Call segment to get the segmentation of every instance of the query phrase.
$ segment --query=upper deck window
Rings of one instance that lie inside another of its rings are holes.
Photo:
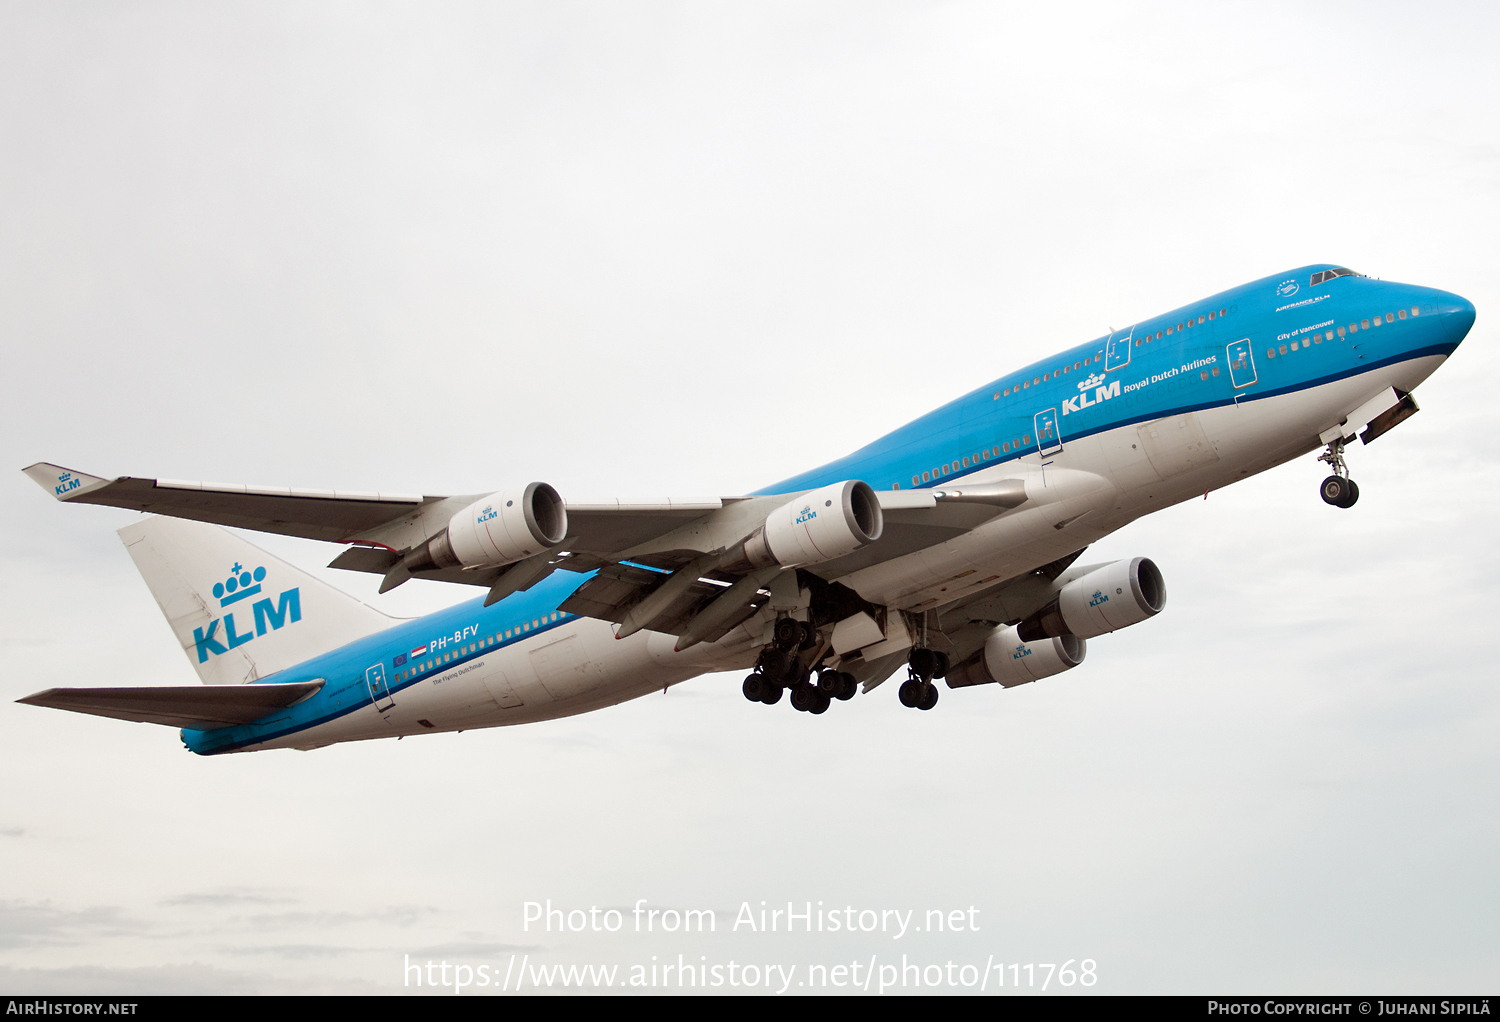
[[[1355,271],[1345,268],[1340,267],[1312,274],[1310,280],[1310,286],[1316,286],[1325,281],[1344,276],[1364,276]]]

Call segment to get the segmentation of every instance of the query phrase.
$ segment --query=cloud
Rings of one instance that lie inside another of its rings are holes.
[[[43,945],[74,945],[105,936],[146,933],[148,926],[145,922],[127,917],[117,907],[99,906],[73,910],[59,908],[48,902],[11,901],[0,902],[0,948],[16,948]]]

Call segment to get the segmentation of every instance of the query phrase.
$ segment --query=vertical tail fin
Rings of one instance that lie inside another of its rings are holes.
[[[364,636],[392,626],[395,620],[271,555],[220,527],[181,519],[153,516],[119,530],[122,540],[202,682],[213,685],[249,683]]]

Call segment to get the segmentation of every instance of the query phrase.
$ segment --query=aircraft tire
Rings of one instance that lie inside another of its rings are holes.
[[[814,689],[804,683],[792,687],[790,700],[793,708],[800,712],[805,712],[811,708]]]
[[[925,712],[935,707],[938,701],[939,693],[935,685],[928,683],[925,688],[917,707]]]
[[[839,672],[837,676],[838,688],[834,695],[838,700],[845,701],[853,698],[858,689],[858,682],[852,675],[846,672]]]
[[[752,702],[764,701],[764,682],[760,674],[750,674],[745,679],[742,686],[742,691],[746,699]]]
[[[1359,495],[1359,489],[1356,483],[1351,479],[1346,481],[1348,491],[1345,498],[1336,505],[1345,509],[1353,506],[1357,502]]]
[[[761,701],[767,705],[774,705],[781,700],[784,690],[781,685],[773,684],[768,682],[763,685],[763,692]]]
[[[901,684],[898,690],[898,697],[903,706],[914,708],[918,706],[921,695],[921,684],[914,679],[909,679]]]
[[[778,619],[775,624],[773,635],[776,645],[784,649],[790,649],[798,647],[805,637],[800,623],[790,618],[783,617]]]
[[[815,714],[821,714],[827,710],[831,704],[831,698],[826,693],[816,690],[812,692],[811,703],[809,707],[809,712]]]
[[[1343,503],[1348,497],[1350,490],[1351,482],[1338,475],[1330,475],[1320,484],[1320,495],[1325,502],[1333,506],[1344,507],[1349,506]]]

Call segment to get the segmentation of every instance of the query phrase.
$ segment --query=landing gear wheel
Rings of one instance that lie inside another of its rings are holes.
[[[763,693],[760,700],[767,705],[774,705],[781,700],[784,690],[779,684],[774,684],[766,681],[763,685]]]
[[[840,672],[837,676],[839,683],[839,689],[834,693],[834,697],[842,701],[852,699],[858,690],[858,682],[852,675],[846,672]]]
[[[1334,506],[1347,506],[1344,502],[1348,499],[1348,495],[1351,490],[1352,482],[1343,477],[1336,475],[1331,475],[1322,482],[1320,489],[1320,495],[1325,502]]]
[[[913,677],[902,683],[898,690],[898,698],[904,707],[915,708],[919,705],[922,695],[922,683]]]
[[[1348,495],[1344,501],[1337,506],[1347,509],[1352,506],[1358,500],[1359,494],[1359,489],[1357,484],[1352,479],[1346,480],[1349,491]]]
[[[788,617],[778,619],[775,624],[773,634],[774,640],[777,646],[783,649],[792,649],[801,645],[805,637],[800,623]]]
[[[926,711],[935,707],[938,701],[939,695],[938,688],[929,682],[925,687],[925,692],[922,693],[921,699],[917,706],[920,710]]]
[[[769,646],[761,651],[758,663],[759,670],[766,678],[779,680],[787,674],[791,665],[791,658],[782,650],[773,646]]]
[[[742,686],[742,691],[746,699],[752,702],[764,701],[765,687],[761,674],[751,674],[746,677]]]
[[[805,712],[812,708],[815,690],[805,683],[792,687],[790,701],[793,708],[800,712]]]
[[[808,709],[813,714],[820,714],[826,711],[831,704],[831,698],[824,692],[817,690],[813,690],[811,703]]]
[[[939,651],[934,651],[935,667],[932,676],[933,678],[940,679],[945,677],[950,667],[950,660],[947,654]]]
[[[812,648],[817,643],[817,630],[811,622],[802,624],[803,637],[798,647],[801,650],[806,650]]]
[[[836,697],[843,687],[838,671],[826,670],[819,673],[817,684],[819,691],[824,693],[831,697]]]

